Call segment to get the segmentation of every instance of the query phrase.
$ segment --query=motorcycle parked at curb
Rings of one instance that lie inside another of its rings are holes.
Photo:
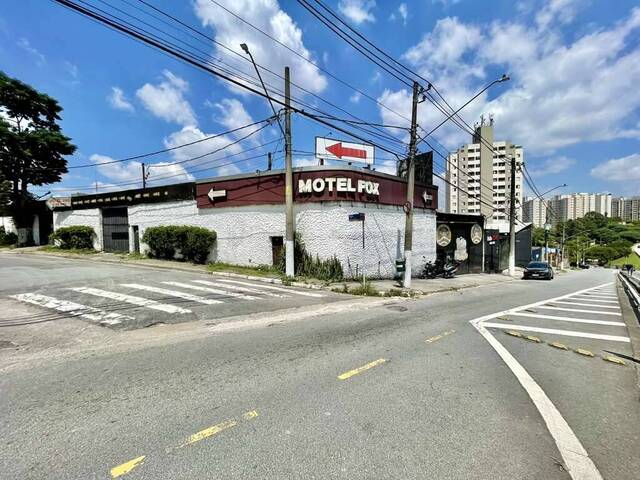
[[[435,263],[430,261],[426,262],[421,273],[420,278],[425,278],[430,279],[438,277],[447,278],[453,278],[460,267],[460,262],[450,260],[448,258],[446,262],[441,259],[436,259]]]

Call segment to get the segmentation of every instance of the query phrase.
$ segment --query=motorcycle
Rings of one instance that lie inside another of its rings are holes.
[[[420,278],[432,279],[440,276],[443,278],[453,278],[460,267],[460,262],[454,261],[449,259],[445,262],[441,259],[436,259],[435,263],[430,261],[426,262],[421,273]]]

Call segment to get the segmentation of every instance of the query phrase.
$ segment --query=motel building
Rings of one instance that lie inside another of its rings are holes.
[[[283,252],[285,233],[285,170],[273,170],[264,172],[221,177],[159,187],[52,199],[54,229],[75,225],[89,225],[96,231],[94,246],[97,250],[115,252],[145,252],[147,248],[141,239],[147,227],[170,225],[186,225],[202,227],[216,231],[217,239],[209,257],[210,261],[250,266],[277,264]],[[346,278],[362,275],[363,268],[369,278],[392,278],[397,276],[396,261],[403,258],[407,182],[399,177],[362,168],[327,166],[297,168],[293,169],[294,230],[301,236],[309,253],[322,259],[336,257],[341,261]],[[414,201],[413,274],[418,275],[427,259],[433,261],[436,256],[436,212],[438,195],[437,186],[416,184]]]

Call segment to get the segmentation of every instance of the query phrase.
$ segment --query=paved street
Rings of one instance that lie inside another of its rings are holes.
[[[554,281],[518,281],[411,299],[358,299],[321,291],[322,297],[272,297],[250,301],[163,283],[169,281],[205,286],[196,275],[56,260],[48,262],[47,283],[28,269],[42,268],[41,259],[22,258],[10,266],[2,257],[2,321],[7,323],[7,311],[49,316],[51,310],[10,296],[30,292],[111,312],[108,306],[122,306],[124,297],[105,298],[77,288],[119,292],[191,310],[192,314],[168,313],[126,303],[132,309],[116,311],[148,323],[154,318],[181,323],[135,330],[105,328],[80,317],[0,329],[0,340],[23,344],[27,329],[41,350],[1,349],[0,401],[3,478],[93,478],[170,479],[187,478],[501,479],[638,478],[640,442],[637,379],[634,367],[603,360],[604,349],[632,356],[628,330],[623,324],[613,270],[595,269],[558,275]],[[206,299],[224,299],[224,304],[196,305],[196,301],[126,286],[132,283],[190,293]],[[257,304],[270,306],[271,313],[253,315]],[[64,351],[46,342],[54,338],[66,344]],[[214,318],[221,308],[217,322],[183,320]]]

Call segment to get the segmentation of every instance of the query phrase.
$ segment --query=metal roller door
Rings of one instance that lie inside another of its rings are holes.
[[[103,243],[105,251],[118,252],[129,252],[129,235],[128,212],[126,207],[120,208],[111,208],[102,210],[103,233]]]

